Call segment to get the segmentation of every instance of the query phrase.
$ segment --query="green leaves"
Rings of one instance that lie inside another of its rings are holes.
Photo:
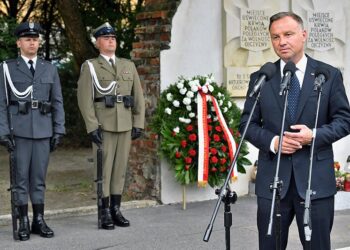
[[[221,185],[225,180],[231,164],[227,139],[220,124],[210,96],[215,97],[225,120],[235,141],[233,147],[237,146],[240,140],[240,136],[238,128],[241,112],[240,110],[231,99],[225,88],[217,85],[214,81],[211,75],[207,76],[196,76],[190,79],[186,79],[182,77],[175,83],[171,85],[162,93],[154,116],[151,125],[152,130],[161,136],[160,150],[162,154],[169,162],[175,173],[175,178],[180,184],[185,185],[192,183],[196,183],[198,178],[198,137],[202,135],[198,135],[197,106],[197,94],[200,92],[205,94],[204,97],[207,101],[207,116],[209,148],[209,164],[208,181],[209,185],[213,187]],[[248,150],[247,144],[243,143],[237,162],[237,168],[240,173],[246,173],[244,166],[252,164],[246,157]]]

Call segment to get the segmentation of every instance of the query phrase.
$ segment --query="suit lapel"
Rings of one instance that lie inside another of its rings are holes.
[[[299,118],[306,103],[313,90],[313,84],[315,79],[315,75],[314,74],[316,66],[316,62],[308,56],[308,60],[303,82],[298,105],[297,110],[296,117],[296,121],[298,121],[298,117]]]
[[[114,68],[113,68],[100,54],[98,58],[98,62],[100,66],[100,67],[106,70],[115,76],[116,73]]]
[[[45,68],[44,61],[42,59],[38,58],[37,61],[35,69],[34,79],[39,78],[41,74],[45,72]]]
[[[18,57],[17,60],[17,69],[26,75],[31,78],[33,78],[32,74],[29,69],[29,68],[26,63],[23,59],[22,57]]]
[[[279,94],[280,90],[281,77],[280,68],[280,61],[279,59],[276,63],[275,61],[276,69],[277,69],[275,75],[270,81],[268,84],[271,84],[271,88],[274,95],[275,95],[275,99],[276,99],[281,110],[282,111],[283,111],[284,103],[284,95],[281,95]]]

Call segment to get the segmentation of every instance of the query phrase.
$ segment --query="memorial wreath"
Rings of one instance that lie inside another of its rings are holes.
[[[180,77],[177,82],[169,86],[166,90],[162,92],[151,126],[154,132],[161,135],[160,149],[161,153],[170,163],[175,172],[175,177],[178,182],[183,185],[198,182],[198,186],[204,186],[208,183],[212,187],[218,186],[222,184],[226,178],[241,137],[238,128],[241,112],[240,110],[231,99],[226,89],[217,85],[211,75],[207,76],[196,76],[190,79]],[[250,165],[251,163],[246,157],[248,150],[246,143],[243,143],[235,166],[231,176],[233,180],[237,178],[237,172],[246,173],[244,165]]]

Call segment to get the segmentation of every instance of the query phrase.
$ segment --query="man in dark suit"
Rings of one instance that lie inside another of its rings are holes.
[[[49,159],[49,154],[56,149],[61,137],[65,132],[63,103],[60,82],[56,67],[50,63],[37,57],[37,53],[39,46],[39,38],[40,24],[26,22],[19,25],[14,32],[17,37],[17,46],[20,51],[20,57],[3,62],[0,69],[0,143],[15,154],[17,170],[16,187],[18,195],[19,223],[18,235],[20,240],[28,240],[30,236],[28,213],[28,195],[31,201],[33,210],[33,218],[31,232],[47,238],[53,237],[54,233],[46,224],[44,217],[44,207],[45,181]],[[14,144],[10,136],[10,122],[13,129]]]
[[[282,144],[279,177],[283,182],[281,193],[281,233],[282,249],[286,249],[288,238],[289,227],[295,215],[299,231],[300,240],[305,248],[305,240],[303,224],[304,202],[308,181],[310,150],[311,139],[316,135],[311,188],[315,193],[312,197],[311,215],[312,227],[312,236],[311,243],[312,249],[330,249],[330,235],[332,227],[334,214],[334,197],[336,190],[333,162],[333,156],[332,143],[350,134],[350,109],[343,83],[341,72],[336,68],[305,55],[304,48],[307,36],[302,19],[296,14],[289,12],[282,12],[274,15],[270,18],[269,30],[273,47],[280,60],[275,62],[277,73],[261,88],[261,96],[253,115],[251,123],[247,131],[246,139],[259,149],[258,167],[256,183],[256,190],[258,206],[257,219],[259,234],[259,249],[276,250],[274,231],[271,238],[266,236],[268,226],[272,195],[269,187],[275,176],[280,131],[281,127],[284,101],[283,95],[279,95],[283,68],[288,61],[295,63],[297,68],[295,74],[300,85],[297,89],[297,95],[292,97],[297,103],[294,114],[289,103],[286,118],[285,131],[282,140]],[[323,89],[317,128],[313,132],[317,102],[317,91],[313,91],[315,76],[315,69],[320,66],[326,67],[330,74],[329,78],[323,85]],[[245,126],[255,98],[247,96],[241,119],[240,130],[242,131]],[[250,93],[260,73],[256,72],[251,75],[248,93]],[[288,99],[293,99],[290,95]]]

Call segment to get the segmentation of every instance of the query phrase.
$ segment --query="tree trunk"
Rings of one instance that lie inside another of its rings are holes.
[[[76,0],[57,0],[57,6],[61,16],[65,24],[65,28],[69,44],[78,68],[80,68],[81,64],[86,60],[97,56],[97,52],[91,42],[86,30],[86,28],[83,23],[78,4]]]

